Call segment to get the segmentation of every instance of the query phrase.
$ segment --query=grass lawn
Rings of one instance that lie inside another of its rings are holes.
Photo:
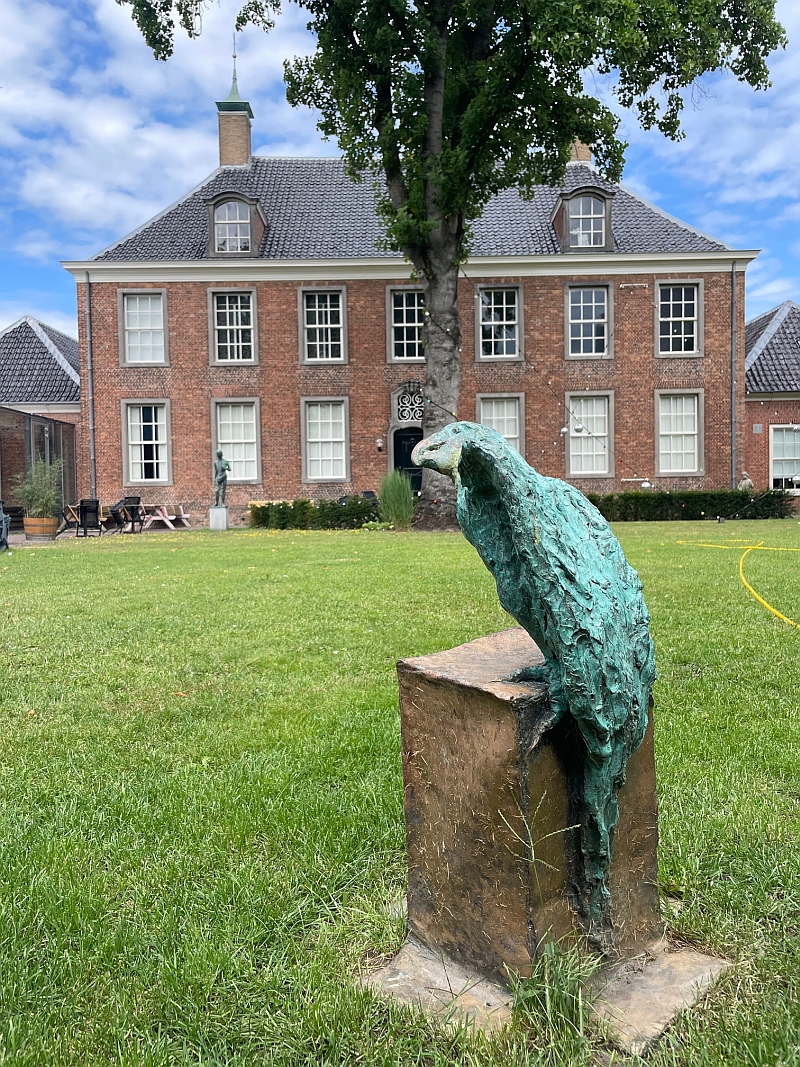
[[[4,676],[0,697],[0,1064],[48,1065],[285,1064],[590,1064],[603,1041],[574,1042],[563,1055],[521,1028],[498,1044],[442,1032],[422,1019],[387,1006],[350,984],[361,960],[398,947],[404,931],[384,907],[404,892],[404,853],[395,659],[438,650],[508,626],[487,571],[461,536],[243,531],[217,536],[202,532],[65,542],[0,557]],[[800,1065],[800,804],[799,631],[774,618],[747,593],[737,578],[741,543],[800,549],[800,523],[788,521],[629,525],[616,530],[644,582],[657,649],[656,738],[661,806],[661,881],[682,904],[671,920],[672,933],[737,961],[700,1013],[687,1013],[649,1058],[655,1065]],[[749,582],[770,604],[800,623],[800,553],[757,551],[744,561]],[[676,543],[679,539],[732,545],[724,550]]]

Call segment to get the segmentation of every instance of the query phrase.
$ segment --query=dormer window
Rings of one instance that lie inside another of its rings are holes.
[[[571,248],[582,248],[587,247],[602,248],[606,245],[605,224],[606,208],[603,200],[594,196],[583,195],[573,198],[569,203],[569,244]]]
[[[215,249],[217,253],[248,253],[251,249],[251,211],[249,205],[237,200],[228,200],[216,206],[214,210],[214,221]]]
[[[612,200],[616,191],[589,185],[562,193],[556,204],[552,219],[552,224],[558,238],[562,252],[584,253],[597,252],[609,252],[615,250],[611,222]]]

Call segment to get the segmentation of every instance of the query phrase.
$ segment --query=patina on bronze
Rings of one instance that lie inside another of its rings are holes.
[[[569,798],[569,816],[579,828],[579,854],[572,865],[574,903],[592,947],[608,955],[616,952],[610,883],[613,836],[619,817],[618,794],[625,783],[628,761],[645,737],[652,684],[657,673],[642,585],[605,520],[579,491],[565,482],[538,474],[498,432],[476,424],[457,422],[423,441],[413,451],[414,462],[452,477],[457,491],[457,515],[461,528],[495,578],[501,605],[526,629],[542,653],[543,663],[520,670],[510,681],[545,684],[548,700],[539,717],[530,721],[530,750],[546,732],[565,736],[560,748]]]
[[[224,458],[222,449],[218,449],[216,453],[216,458],[214,465],[215,507],[225,506],[226,502],[227,478],[227,472],[231,470],[231,464]]]

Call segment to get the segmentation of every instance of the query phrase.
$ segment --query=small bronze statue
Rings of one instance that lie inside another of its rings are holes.
[[[224,458],[222,449],[218,449],[216,453],[217,458],[214,463],[215,507],[226,506],[227,472],[231,470],[231,464]]]

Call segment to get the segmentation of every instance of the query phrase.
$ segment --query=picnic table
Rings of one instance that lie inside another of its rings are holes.
[[[189,515],[184,509],[182,505],[147,505],[143,529],[149,529],[157,523],[161,523],[167,528],[174,531],[176,522],[186,528],[190,528]]]

